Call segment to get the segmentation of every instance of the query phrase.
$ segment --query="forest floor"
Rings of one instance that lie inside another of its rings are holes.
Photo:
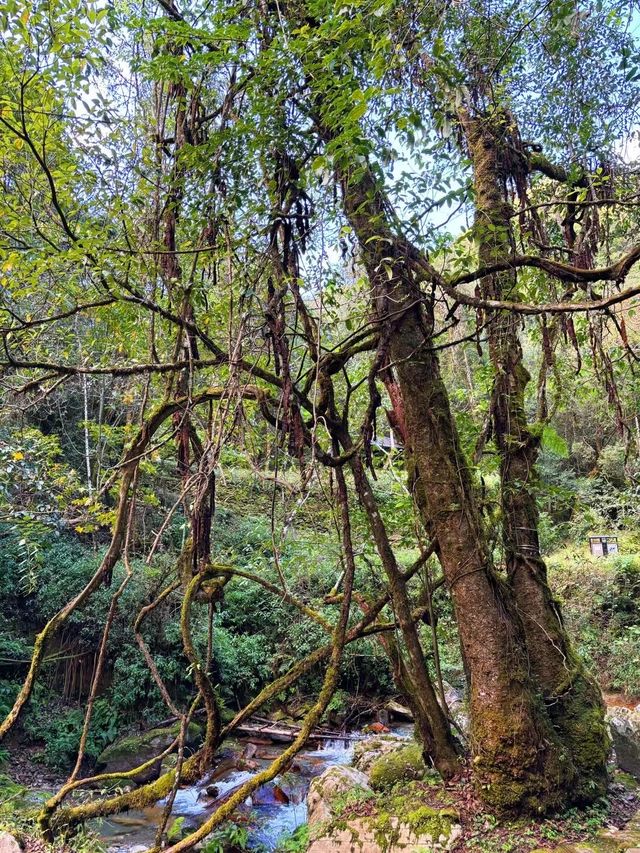
[[[418,802],[432,809],[452,809],[458,814],[462,832],[451,849],[457,853],[529,853],[542,850],[574,850],[571,845],[595,841],[602,832],[615,834],[625,829],[628,823],[640,813],[640,787],[629,778],[627,785],[613,779],[606,799],[584,809],[572,808],[560,814],[539,819],[525,818],[499,818],[488,812],[476,795],[470,773],[466,773],[459,778],[445,785],[433,781],[411,782],[351,804],[340,810],[339,819],[341,825],[357,827],[361,818],[365,819],[365,826],[371,821],[375,822],[386,813],[394,815],[393,804],[399,796],[405,796],[408,803]],[[590,846],[583,849],[591,851]]]
[[[49,790],[54,791],[66,781],[68,774],[45,765],[41,760],[42,748],[38,745],[26,745],[10,742],[5,745],[8,756],[5,767],[14,782],[34,790]]]
[[[609,787],[607,801],[602,801],[586,809],[571,809],[561,814],[538,820],[498,818],[487,811],[476,795],[470,772],[445,785],[433,780],[409,783],[411,798],[418,796],[425,805],[435,808],[452,807],[458,814],[463,833],[452,848],[457,853],[526,853],[543,849],[555,850],[560,847],[589,841],[601,830],[614,831],[623,829],[629,820],[640,812],[640,786],[622,774],[616,774]],[[22,814],[15,825],[8,814],[2,814],[0,809],[0,828],[15,832],[26,853],[96,853],[103,849],[95,837],[83,836],[71,846],[60,843],[54,847],[45,844]],[[15,753],[7,767],[12,778],[34,790],[36,780],[42,780],[37,764],[29,766],[32,759],[28,754],[18,757]],[[349,804],[340,815],[342,822],[376,816],[383,794]],[[49,776],[47,788],[52,789],[59,780]],[[388,806],[388,793],[383,799]]]

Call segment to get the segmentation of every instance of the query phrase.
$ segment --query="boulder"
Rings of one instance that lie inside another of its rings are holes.
[[[395,717],[406,720],[413,720],[413,713],[409,708],[394,700],[390,700],[385,708]]]
[[[393,815],[384,814],[370,817],[360,817],[328,827],[323,835],[315,836],[313,826],[311,830],[311,841],[307,853],[399,853],[409,853],[451,850],[463,832],[454,815],[447,809],[438,810],[423,806],[406,819]]]
[[[174,726],[152,729],[139,735],[134,735],[123,738],[110,745],[98,756],[97,763],[99,772],[115,773],[128,771],[162,753],[178,735],[180,728],[179,723]],[[161,771],[161,761],[157,760],[147,768],[134,777],[134,781],[141,784],[157,779]],[[192,722],[189,726],[185,745],[189,748],[195,747],[200,741],[202,734],[202,727]]]
[[[451,685],[448,681],[443,681],[443,684],[445,696],[445,700],[448,707],[453,710],[456,706],[460,706],[464,701],[464,693]]]
[[[256,789],[251,796],[251,802],[254,807],[258,806],[273,805],[285,805],[289,803],[290,799],[288,795],[281,786],[273,782],[270,782]]]
[[[640,711],[612,705],[606,710],[618,767],[636,778],[640,779]]]
[[[0,853],[22,853],[22,849],[16,839],[8,832],[0,830]]]
[[[249,742],[243,752],[243,758],[248,759],[253,759],[256,755],[258,751],[256,744]]]
[[[420,745],[416,743],[409,743],[388,751],[381,755],[372,762],[368,771],[371,787],[375,790],[382,790],[391,787],[401,781],[419,780],[423,777],[427,769],[425,765]]]
[[[353,767],[338,765],[327,768],[320,776],[312,779],[307,799],[308,817],[309,825],[317,824],[321,822],[330,820],[333,816],[332,803],[339,796],[356,789],[371,791],[366,775]]]
[[[410,853],[452,850],[462,833],[457,812],[451,808],[432,807],[424,803],[424,787],[411,780],[422,776],[426,770],[418,743],[396,738],[380,738],[359,744],[357,759],[369,768],[370,779],[362,770],[352,767],[334,766],[312,781],[307,801],[310,842],[307,853]],[[375,783],[380,767],[384,778],[384,794],[374,794]],[[366,802],[365,816],[353,807]],[[396,789],[391,788],[395,781],[403,782]],[[389,772],[395,778],[388,782]]]
[[[373,738],[367,738],[355,744],[353,755],[353,766],[363,773],[368,773],[373,762],[386,753],[394,751],[413,742],[393,735],[385,735]]]

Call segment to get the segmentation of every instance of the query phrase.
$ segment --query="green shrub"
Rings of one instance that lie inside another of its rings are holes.
[[[203,849],[203,853],[238,853],[238,851],[244,851],[249,849],[249,831],[244,827],[231,821],[224,824],[208,837]]]
[[[307,823],[297,827],[294,832],[286,836],[280,840],[276,849],[276,853],[305,853],[310,843],[310,829]]]
[[[16,697],[19,691],[21,686],[20,682],[9,680],[0,680],[0,718],[4,719],[13,706]]]
[[[636,694],[640,691],[640,555],[623,553],[609,558],[593,558],[586,554],[586,545],[579,548],[567,548],[548,559],[551,586],[561,601],[566,624],[578,648],[605,689]],[[627,547],[624,537],[621,542],[622,548]]]
[[[57,710],[52,713],[50,704],[41,701],[30,708],[24,720],[24,732],[35,742],[43,742],[43,747],[40,757],[43,763],[51,768],[66,769],[73,764],[77,753],[84,720],[84,710],[77,708],[61,712]],[[94,761],[105,746],[114,740],[120,728],[118,717],[116,712],[105,699],[97,699],[94,705],[91,726],[85,752],[86,758]]]

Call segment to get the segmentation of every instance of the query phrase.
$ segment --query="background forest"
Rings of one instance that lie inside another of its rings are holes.
[[[152,849],[240,849],[248,839],[212,836],[261,783],[256,775],[214,808],[201,827],[171,830],[171,806],[180,786],[204,779],[236,728],[257,713],[298,724],[299,738],[258,775],[265,784],[286,770],[316,726],[359,731],[394,699],[411,708],[422,759],[447,782],[465,777],[488,813],[540,816],[593,807],[607,814],[609,741],[603,703],[634,705],[640,695],[640,214],[639,199],[640,11],[620,0],[467,0],[419,5],[383,0],[86,2],[6,0],[0,9],[0,330],[0,768],[6,800],[0,818],[29,843],[99,845],[94,835],[70,837],[86,820],[169,800]],[[175,763],[140,788],[108,790],[77,798],[100,769],[105,747],[176,719]],[[37,820],[17,792],[16,781],[50,791]],[[588,550],[593,535],[617,536],[618,553],[601,559]],[[444,699],[451,688],[463,697],[465,733]],[[204,724],[199,743],[186,745],[195,718]]]

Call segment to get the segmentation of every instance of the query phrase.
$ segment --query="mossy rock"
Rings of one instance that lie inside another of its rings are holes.
[[[624,707],[610,707],[607,714],[618,766],[622,770],[640,780],[640,712],[636,710],[631,710]]]
[[[382,851],[400,850],[404,849],[411,850],[424,849],[429,850],[446,849],[450,844],[453,828],[456,822],[452,817],[448,809],[437,809],[422,805],[399,814],[383,812],[371,821],[371,826],[377,843]]]
[[[417,744],[409,744],[382,755],[371,764],[369,771],[370,786],[375,790],[379,790],[389,788],[401,781],[409,781],[421,779],[427,770],[423,759],[421,747]]]
[[[373,765],[379,758],[388,753],[393,752],[399,749],[415,742],[393,735],[380,735],[373,737],[368,737],[356,743],[354,747],[353,758],[352,762],[355,767],[363,772],[368,773]]]
[[[329,851],[359,853],[416,853],[420,851],[443,851],[452,849],[461,833],[457,812],[449,808],[442,809],[430,807],[419,801],[419,797],[410,791],[408,797],[393,797],[387,802],[379,803],[376,814],[364,817],[339,818],[311,829],[311,844],[308,853],[325,853]]]
[[[117,741],[105,749],[98,757],[97,764],[101,772],[115,773],[128,771],[148,761],[163,752],[179,734],[181,724],[177,723],[173,726],[152,729],[141,734],[128,736]],[[133,781],[141,784],[157,779],[161,770],[161,761],[157,760],[149,767],[135,776]],[[190,749],[196,747],[202,738],[202,727],[195,723],[191,723],[188,729],[185,746]]]
[[[341,765],[335,765],[328,768],[319,776],[312,780],[307,798],[308,820],[310,825],[331,820],[335,815],[336,808],[341,798],[356,791],[370,792],[367,777],[355,768]]]
[[[619,770],[614,773],[614,780],[625,787],[629,791],[636,793],[640,792],[640,781],[630,774]]]

